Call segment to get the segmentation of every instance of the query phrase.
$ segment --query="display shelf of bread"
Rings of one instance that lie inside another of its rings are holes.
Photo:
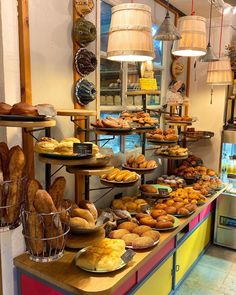
[[[35,179],[29,180],[26,187],[26,201],[22,213],[23,234],[25,239],[26,246],[30,259],[37,262],[49,262],[58,259],[63,256],[66,238],[69,231],[69,217],[71,206],[71,202],[64,199],[66,185],[66,181],[64,177],[59,177],[55,179],[48,192],[42,189],[42,185]]]
[[[150,143],[163,144],[167,145],[172,144],[176,144],[179,138],[179,137],[176,133],[175,129],[173,128],[169,128],[165,130],[159,128],[153,131],[149,132],[148,132],[146,136]]]
[[[150,226],[144,225],[140,225],[134,222],[130,221],[126,221],[118,225],[117,229],[113,230],[109,233],[109,238],[114,239],[120,239],[124,241],[125,243],[126,248],[137,249],[137,250],[142,249],[147,249],[154,246],[158,244],[160,239],[160,234],[158,231],[154,231]]]
[[[122,165],[123,168],[128,170],[137,172],[139,174],[151,173],[152,172],[158,167],[157,162],[154,160],[147,160],[144,155],[141,154],[136,156],[131,156],[127,158],[126,163]]]
[[[98,273],[104,273],[114,271],[124,267],[127,263],[124,262],[121,257],[125,252],[125,242],[120,239],[110,239],[106,238],[99,241],[92,246],[85,248],[78,252],[75,258],[75,264],[80,268],[86,271]]]
[[[103,174],[100,179],[101,183],[107,186],[118,187],[126,187],[134,185],[140,178],[140,176],[135,172],[134,172],[127,170],[121,170],[117,168],[115,168],[109,173]]]
[[[42,127],[52,127],[56,125],[56,121],[51,118],[56,114],[54,109],[52,105],[43,104],[39,105],[33,106],[29,104],[21,102],[13,105],[13,106],[2,102],[0,105],[0,126],[11,127],[31,128]]]
[[[0,232],[10,231],[14,229],[20,225],[20,211],[21,205],[24,199],[24,192],[25,184],[27,179],[25,173],[25,156],[22,150],[19,146],[14,146],[9,149],[6,143],[2,142],[0,144],[0,218]]]
[[[158,148],[155,152],[155,154],[164,158],[176,160],[180,159],[179,160],[183,159],[188,158],[188,148],[183,148],[178,145],[174,145],[176,146],[167,147],[165,146]]]

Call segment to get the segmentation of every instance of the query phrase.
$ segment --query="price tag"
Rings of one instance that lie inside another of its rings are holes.
[[[129,249],[127,249],[125,253],[121,256],[121,259],[125,262],[123,263],[127,263],[132,260],[135,254],[136,254],[133,250]]]
[[[121,218],[116,221],[118,227],[121,223],[126,222],[131,220],[128,218]]]
[[[73,146],[73,153],[81,155],[92,155],[92,149],[93,145],[92,144],[78,143],[74,143]]]
[[[160,196],[164,196],[168,195],[169,192],[168,189],[163,188],[159,188],[158,191]]]

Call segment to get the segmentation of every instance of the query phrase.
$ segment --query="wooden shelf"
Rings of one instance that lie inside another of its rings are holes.
[[[0,120],[0,126],[9,127],[30,128],[28,129],[35,128],[53,127],[56,126],[56,121],[54,120],[39,121],[35,122],[29,121],[8,121]]]
[[[100,167],[94,168],[87,168],[89,169],[74,166],[72,167],[68,166],[66,169],[67,172],[69,173],[81,175],[87,176],[94,175],[102,175],[108,173],[110,173],[114,168],[113,166],[109,166],[98,168]]]
[[[158,155],[156,153],[156,156],[162,158],[175,161],[176,160],[182,160],[187,159],[189,155],[183,156],[178,156],[180,157],[176,156],[177,157],[173,156],[161,155],[162,154]]]
[[[126,92],[126,95],[131,96],[146,95],[159,95],[161,92],[157,90],[139,90],[137,91],[130,91]]]
[[[81,159],[76,160],[78,159],[68,160],[63,160],[47,158],[39,155],[39,160],[44,163],[53,165],[68,166],[73,166],[85,164],[86,160],[88,161],[90,159],[83,159],[79,160]]]
[[[216,198],[224,192],[225,188],[216,193],[212,198],[208,198],[205,204],[197,208],[196,212],[187,218],[179,218],[181,224],[175,230],[161,233],[160,243],[151,249],[147,249],[144,251],[137,251],[132,261],[124,268],[118,271],[105,274],[99,274],[86,272],[75,266],[74,259],[76,253],[72,251],[66,251],[63,257],[57,261],[49,263],[38,263],[30,260],[27,254],[22,254],[14,259],[14,265],[24,271],[34,276],[40,280],[43,280],[60,288],[67,292],[74,294],[89,295],[87,294],[108,295],[114,294],[122,284],[126,282],[132,275],[146,263],[158,255],[158,253],[162,253],[164,247],[180,233],[183,228],[184,228],[202,212],[206,209],[209,204],[213,202]]]
[[[166,126],[167,125],[174,126],[191,126],[193,122],[192,121],[188,123],[187,122],[183,122],[179,121],[181,122],[178,122],[174,123],[176,122],[171,122],[165,121]]]
[[[94,110],[79,109],[75,109],[67,110],[63,109],[61,110],[57,110],[57,116],[96,116],[97,114],[98,113]]]

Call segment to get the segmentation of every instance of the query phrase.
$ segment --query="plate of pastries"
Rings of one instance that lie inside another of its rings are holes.
[[[166,200],[158,201],[153,208],[152,212],[153,216],[161,215],[165,215],[167,214],[172,215],[178,217],[187,217],[194,213],[196,211],[197,207],[196,203],[191,203],[191,200],[178,197],[175,198]]]
[[[113,239],[105,238],[95,243],[93,246],[87,247],[81,250],[76,254],[75,258],[75,262],[76,266],[86,271],[96,273],[105,273],[115,271],[120,269],[124,267],[127,263],[124,262],[121,257],[125,252],[125,242],[120,239]]]
[[[171,115],[169,116],[165,116],[165,121],[166,119],[167,123],[178,123],[187,124],[191,124],[191,123],[196,121],[196,119],[194,119],[190,116],[183,116],[175,115]]]
[[[154,229],[155,230],[162,231],[169,230],[173,230],[179,226],[180,222],[177,217],[168,214],[163,211],[159,212],[159,214],[155,214],[154,212],[156,211],[152,210],[151,213],[152,214],[142,213],[138,213],[136,216],[136,218],[141,225],[146,225]]]
[[[110,186],[119,186],[121,187],[133,185],[135,183],[140,179],[140,177],[136,172],[127,170],[121,170],[117,168],[115,168],[109,173],[105,174],[101,176],[100,180],[102,184]]]
[[[165,146],[160,148],[155,151],[156,155],[169,158],[176,158],[180,159],[183,158],[187,158],[188,156],[188,148],[183,148],[178,145],[174,145],[176,146],[167,147]]]
[[[159,122],[158,119],[151,117],[150,114],[142,111],[138,112],[131,112],[125,111],[121,113],[121,118],[125,118],[125,120],[129,122],[129,123],[132,128],[141,129],[155,129]]]
[[[193,189],[200,191],[203,196],[209,197],[217,191],[222,189],[224,187],[222,181],[217,177],[213,178],[207,175],[208,176],[203,176],[199,181],[198,179],[197,183],[193,184]]]
[[[175,143],[177,142],[179,137],[178,136],[176,133],[175,129],[171,128],[169,128],[165,130],[163,130],[159,128],[157,128],[157,129],[148,133],[147,133],[146,137],[150,140],[149,141],[156,143]]]
[[[86,154],[82,155],[75,153],[74,152],[74,144],[77,143],[81,143],[79,139],[73,137],[69,138],[65,138],[59,142],[55,138],[43,137],[35,144],[34,151],[40,155],[40,156],[53,159],[70,159],[87,158],[95,156],[99,151],[99,150],[98,146],[92,143],[86,142],[84,143],[92,144],[92,154]]]
[[[2,102],[0,104],[0,118],[1,120],[12,121],[43,121],[51,118],[51,117],[56,115],[56,112],[53,106],[48,104],[40,104],[35,106],[29,105],[31,104],[21,102],[13,105],[12,106],[6,103]]]
[[[118,199],[114,199],[111,204],[112,209],[117,210],[125,210],[132,214],[135,214],[143,211],[144,206],[146,206],[148,205],[147,201],[141,198],[139,198],[131,196],[124,196]]]
[[[172,188],[170,186],[158,184],[142,184],[140,187],[140,191],[141,191],[143,196],[150,198],[167,198],[169,193],[172,192]],[[165,192],[160,194],[160,190],[164,191],[163,190],[164,188]]]
[[[174,191],[169,194],[169,197],[175,201],[180,202],[186,204],[193,204],[200,205],[204,204],[207,200],[205,196],[203,196],[200,192],[195,190],[191,187],[184,187],[186,188],[181,188]]]
[[[125,221],[117,226],[117,229],[113,230],[109,233],[109,238],[114,239],[120,239],[124,241],[125,242],[125,246],[126,248],[135,249],[146,249],[154,246],[158,244],[160,239],[160,234],[158,231],[154,231],[150,226],[144,225],[140,225],[134,222],[130,221]]]
[[[94,124],[90,124],[98,130],[103,131],[113,131],[117,132],[132,131],[132,129],[128,121],[124,118],[115,118],[111,116],[108,116],[104,119],[97,119],[96,123]]]
[[[163,175],[157,178],[157,184],[170,186],[173,190],[177,189],[178,188],[182,188],[186,186],[186,183],[184,179],[175,175],[169,175],[171,176],[165,175]]]
[[[144,155],[141,154],[137,156],[133,156],[133,155],[127,158],[126,163],[122,165],[123,168],[131,171],[142,172],[151,172],[157,168],[158,166],[156,161],[154,160],[147,160]]]
[[[194,155],[189,155],[187,159],[183,160],[181,163],[181,165],[190,167],[203,166],[203,160],[201,158]]]

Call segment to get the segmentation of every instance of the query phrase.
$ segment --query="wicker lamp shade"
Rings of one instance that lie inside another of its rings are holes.
[[[232,74],[230,60],[227,58],[217,61],[213,62],[210,62],[208,65],[207,84],[214,85],[231,85],[232,83]]]
[[[111,60],[118,61],[144,61],[151,60],[155,57],[154,52],[152,34],[152,30],[151,9],[148,5],[133,3],[129,3],[125,4],[122,4],[112,7],[112,15],[108,43],[107,58]]]
[[[174,41],[172,52],[173,55],[182,56],[202,56],[206,54],[206,49],[207,45],[206,38],[206,19],[199,16],[192,15],[190,16],[180,17],[178,24],[178,28],[182,38],[179,40]]]

